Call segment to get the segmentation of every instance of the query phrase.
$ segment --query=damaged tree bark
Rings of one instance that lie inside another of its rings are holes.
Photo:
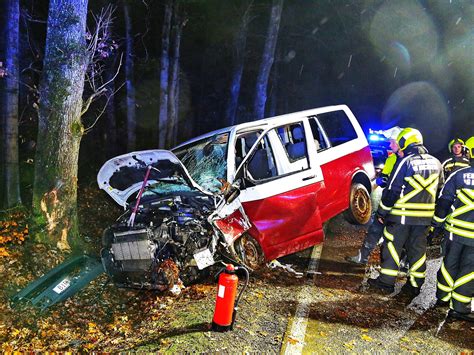
[[[85,30],[88,0],[51,0],[49,7],[43,77],[40,86],[39,120],[33,195],[34,233],[35,240],[56,246],[62,251],[81,244],[78,235],[77,204],[77,177],[79,148],[84,129],[81,119],[85,73],[88,65],[88,61]]]

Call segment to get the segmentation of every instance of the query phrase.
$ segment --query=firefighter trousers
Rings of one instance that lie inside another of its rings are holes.
[[[465,245],[455,241],[447,240],[446,252],[440,269],[437,274],[437,291],[436,295],[439,300],[446,301],[451,301],[450,308],[460,313],[470,313],[472,299],[474,295],[474,246]]]
[[[369,256],[373,250],[377,245],[379,241],[382,236],[382,233],[384,228],[384,224],[380,223],[377,218],[374,218],[373,223],[369,226],[367,234],[363,242],[362,246],[360,250],[361,258],[362,261],[367,262]]]
[[[410,267],[408,273],[408,281],[415,293],[418,293],[425,279],[426,267],[426,255],[427,237],[429,230],[429,226],[416,225],[388,224],[383,231],[384,241],[382,251],[382,266],[379,281],[387,285],[394,286],[400,265],[400,256],[403,249],[405,249]]]

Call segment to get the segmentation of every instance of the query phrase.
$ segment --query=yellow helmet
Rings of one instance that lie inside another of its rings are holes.
[[[423,138],[421,134],[417,129],[411,128],[404,128],[399,134],[397,138],[397,142],[401,151],[405,150],[409,145],[416,144],[423,144]]]
[[[459,143],[457,144],[465,145],[464,141],[462,139],[458,138],[455,138],[451,140],[448,144],[448,149],[449,153],[452,153],[452,149],[453,145]]]
[[[468,149],[470,154],[470,158],[473,159],[474,159],[474,136],[471,136],[465,143],[465,145]]]

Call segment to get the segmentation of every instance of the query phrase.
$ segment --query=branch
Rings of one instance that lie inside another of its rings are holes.
[[[122,63],[123,54],[121,54],[120,59],[120,61],[118,65],[117,70],[111,79],[96,89],[92,95],[88,97],[85,103],[81,112],[81,117],[86,113],[94,99],[95,99],[107,91],[106,86],[114,80],[118,75],[119,74]],[[116,93],[123,85],[123,83],[117,90],[112,93],[112,95]],[[89,130],[92,126],[88,128]],[[104,112],[102,111],[101,115]],[[97,121],[98,117],[96,120]]]
[[[100,117],[102,116],[106,109],[110,100],[125,84],[126,83],[122,83],[114,92],[109,95],[102,109],[99,114],[96,118],[95,120],[89,127],[85,128],[84,133],[85,134],[87,134],[97,123]]]
[[[117,76],[119,74],[122,63],[123,53],[120,56],[120,61],[118,65],[117,70],[113,77],[108,81],[103,84],[97,88],[97,90],[101,90],[114,80]]]
[[[108,90],[104,88],[100,90],[95,92],[90,96],[89,96],[84,105],[80,115],[81,117],[86,113],[94,99],[98,97]]]

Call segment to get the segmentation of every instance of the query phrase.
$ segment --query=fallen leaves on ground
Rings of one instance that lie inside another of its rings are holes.
[[[25,241],[29,234],[29,229],[27,221],[27,215],[25,210],[19,208],[9,211],[5,212],[0,215],[0,257],[10,257],[11,254],[8,249],[10,245],[20,245]]]

